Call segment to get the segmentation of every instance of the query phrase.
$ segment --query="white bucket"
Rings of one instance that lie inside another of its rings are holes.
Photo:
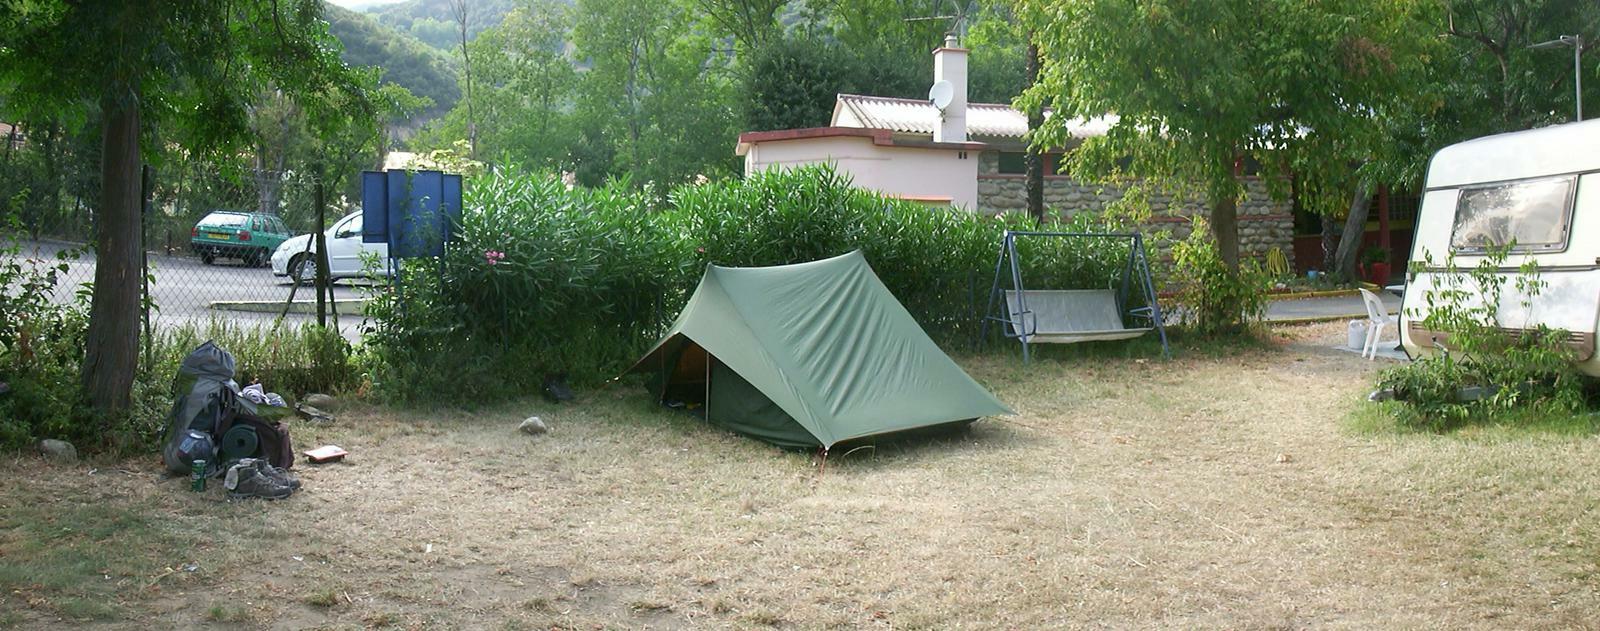
[[[1348,325],[1348,347],[1353,349],[1360,350],[1364,348],[1365,344],[1368,324],[1366,320],[1351,320]]]

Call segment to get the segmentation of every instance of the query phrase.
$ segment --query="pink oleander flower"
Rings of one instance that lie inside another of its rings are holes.
[[[485,250],[484,255],[487,264],[491,265],[495,265],[505,258],[504,252],[493,250]]]

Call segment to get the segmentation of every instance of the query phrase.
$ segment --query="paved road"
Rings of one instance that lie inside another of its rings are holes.
[[[171,255],[153,252],[149,257],[153,278],[151,292],[158,310],[152,313],[152,324],[163,327],[174,327],[189,324],[203,325],[213,319],[239,325],[260,326],[269,324],[277,317],[277,313],[250,313],[213,309],[212,304],[219,301],[271,301],[281,303],[289,298],[292,287],[287,279],[273,276],[270,268],[251,268],[231,259],[219,259],[214,265],[206,265],[197,259],[182,253]],[[95,259],[93,253],[85,253],[69,263],[69,270],[58,284],[54,299],[59,302],[70,302],[81,284],[93,281]],[[54,262],[58,252],[71,249],[71,245],[52,242],[24,242],[21,256]],[[334,285],[335,299],[358,299],[363,297],[363,288],[343,282]],[[355,334],[362,319],[358,316],[340,316],[340,328],[348,338]],[[295,302],[316,303],[314,294],[309,287],[300,287],[295,296]],[[290,314],[284,321],[294,324],[316,320],[314,315]]]
[[[1364,304],[1360,295],[1345,295],[1324,297],[1270,301],[1265,320],[1273,321],[1300,320],[1314,318],[1341,319],[1363,319],[1367,317]],[[1379,292],[1389,314],[1398,313],[1401,302],[1399,297],[1389,292]]]

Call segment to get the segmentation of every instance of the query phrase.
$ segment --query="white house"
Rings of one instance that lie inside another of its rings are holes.
[[[948,82],[953,96],[942,112],[929,100],[838,94],[829,127],[752,132],[740,135],[735,153],[744,157],[746,175],[769,168],[828,162],[853,176],[857,185],[893,196],[934,204],[994,212],[1006,209],[985,204],[978,180],[984,175],[1021,175],[1027,116],[1007,104],[967,103],[967,50],[960,48],[953,35],[934,53],[934,82]],[[1103,134],[1115,119],[1080,121],[1070,127],[1074,138]]]
[[[1006,104],[967,103],[967,53],[952,35],[934,52],[934,82],[949,82],[953,96],[942,112],[929,100],[839,94],[828,127],[746,132],[739,136],[735,152],[745,160],[745,173],[817,163],[830,163],[853,178],[856,185],[894,197],[987,214],[1026,210],[1026,194],[1024,164],[1026,114]],[[1097,210],[1121,196],[1121,189],[1079,181],[1057,173],[1057,158],[1087,138],[1104,135],[1118,119],[1109,117],[1068,122],[1069,143],[1045,154],[1045,206],[1056,211]],[[1276,246],[1293,259],[1294,214],[1290,203],[1272,201],[1259,177],[1243,177],[1249,193],[1239,206],[1242,251],[1257,256]],[[1150,200],[1158,218],[1154,219],[1181,237],[1189,225],[1182,216],[1206,212],[1201,203],[1155,193]]]

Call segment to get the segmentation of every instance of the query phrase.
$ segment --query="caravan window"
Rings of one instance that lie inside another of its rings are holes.
[[[1576,177],[1568,176],[1496,184],[1462,189],[1458,200],[1451,244],[1454,251],[1481,252],[1491,248],[1515,244],[1515,250],[1560,251],[1566,248]]]

